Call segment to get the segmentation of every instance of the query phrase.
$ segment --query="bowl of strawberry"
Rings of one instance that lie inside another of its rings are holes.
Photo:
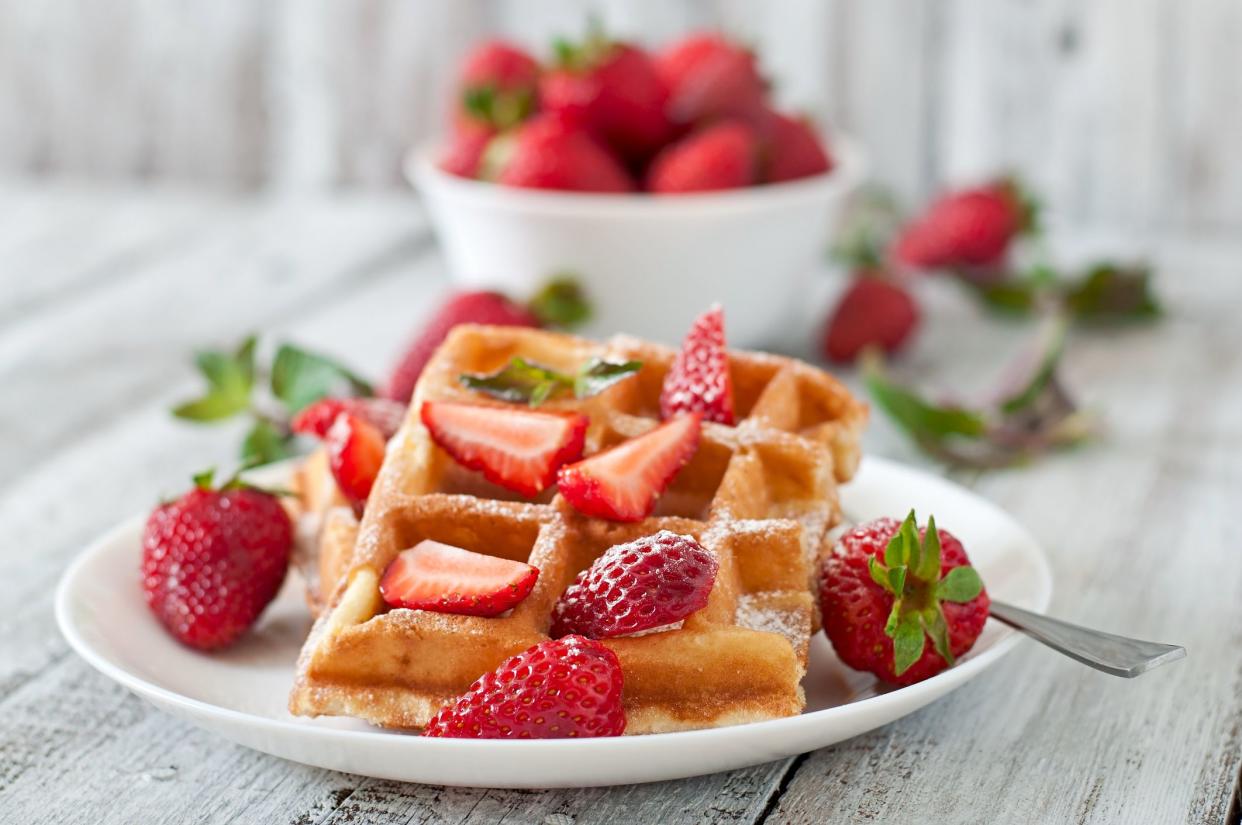
[[[651,51],[592,32],[582,43],[559,43],[552,58],[542,62],[512,44],[491,40],[472,49],[462,65],[448,136],[410,152],[406,173],[423,197],[455,280],[465,288],[495,290],[520,299],[529,298],[553,277],[572,275],[582,287],[594,311],[586,331],[600,336],[620,331],[672,343],[707,299],[719,301],[730,311],[735,342],[749,348],[772,341],[787,328],[805,280],[826,253],[841,204],[864,175],[864,157],[856,144],[840,134],[824,135],[808,119],[774,107],[754,53],[716,33],[693,34]]]

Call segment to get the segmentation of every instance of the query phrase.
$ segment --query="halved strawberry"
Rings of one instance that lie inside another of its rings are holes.
[[[701,415],[697,412],[676,417],[643,435],[561,469],[558,476],[559,492],[578,511],[588,516],[618,521],[636,521],[647,517],[654,509],[656,500],[697,449],[701,426]]]
[[[362,418],[346,412],[341,412],[329,428],[325,437],[325,446],[328,453],[330,467],[338,487],[351,504],[356,514],[360,517],[383,461],[386,443],[383,433],[374,425]]]
[[[465,467],[482,472],[487,480],[527,496],[533,496],[555,483],[557,470],[564,464],[582,456],[588,419],[582,414],[513,409],[448,402],[427,401],[421,407],[420,416],[435,443]]]
[[[661,396],[661,414],[666,419],[683,412],[700,412],[705,420],[731,425],[735,422],[732,385],[726,348],[722,307],[714,305],[695,321],[682,343],[682,347],[664,380]]]
[[[475,552],[431,540],[425,540],[399,554],[387,568],[380,584],[381,596],[389,606],[455,614],[494,617],[513,607],[529,595],[538,577],[538,569],[528,564]]]
[[[370,423],[380,430],[385,438],[390,438],[399,428],[404,416],[405,404],[382,398],[338,398],[330,397],[321,399],[302,409],[291,421],[291,429],[297,433],[323,438],[340,413],[346,412]]]

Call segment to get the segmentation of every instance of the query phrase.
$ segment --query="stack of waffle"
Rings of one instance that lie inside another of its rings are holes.
[[[584,517],[550,489],[534,500],[523,498],[460,466],[433,443],[417,412],[426,400],[506,405],[462,386],[459,375],[494,373],[516,356],[572,374],[591,357],[642,361],[639,372],[591,398],[549,400],[546,409],[579,411],[590,419],[585,452],[588,456],[651,430],[660,423],[659,393],[676,351],[622,336],[604,344],[533,329],[465,325],[454,330],[425,369],[403,427],[392,440],[360,525],[334,495],[323,460],[311,459],[296,479],[304,509],[317,516],[313,558],[305,560],[311,606],[319,614],[301,654],[289,708],[298,715],[347,715],[390,728],[417,728],[426,724],[439,708],[507,658],[547,638],[554,606],[567,585],[609,547],[664,529],[693,536],[718,556],[720,568],[706,607],[671,628],[603,642],[617,653],[623,672],[627,733],[646,733],[723,726],[800,713],[809,639],[817,620],[811,576],[827,532],[839,518],[837,485],[851,478],[857,466],[865,408],[832,376],[792,359],[753,353],[729,352],[737,426],[704,422],[698,450],[664,493],[650,519],[623,524]],[[531,564],[541,571],[533,592],[504,616],[485,618],[387,607],[379,593],[380,578],[397,554],[425,539]]]

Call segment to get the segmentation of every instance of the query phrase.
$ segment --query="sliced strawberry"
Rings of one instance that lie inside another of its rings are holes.
[[[581,458],[589,419],[581,414],[536,411],[446,402],[424,402],[420,411],[421,419],[437,445],[465,467],[482,472],[488,480],[526,496],[534,496],[554,483],[557,471],[562,465]]]
[[[657,498],[666,488],[676,474],[689,460],[697,448],[701,426],[701,414],[692,413],[673,418],[648,433],[561,469],[558,478],[560,494],[578,511],[588,516],[618,521],[638,521],[651,514]]]
[[[380,584],[381,597],[392,607],[427,610],[436,612],[491,617],[497,616],[519,603],[529,595],[538,577],[538,569],[528,564],[470,551],[431,540],[425,540],[401,553],[387,568]]]
[[[303,409],[292,419],[291,428],[296,433],[324,438],[340,413],[345,412],[364,420],[378,428],[385,438],[390,438],[400,427],[405,411],[405,405],[388,399],[378,398],[325,398],[311,404]]]
[[[708,310],[695,321],[682,343],[682,347],[664,381],[661,396],[661,414],[666,419],[683,412],[699,412],[705,420],[731,425],[735,423],[732,385],[725,339],[723,311],[717,304]]]
[[[328,430],[325,440],[331,471],[342,494],[349,500],[357,515],[361,515],[383,461],[386,442],[384,435],[377,427],[364,419],[346,412],[341,412]]]

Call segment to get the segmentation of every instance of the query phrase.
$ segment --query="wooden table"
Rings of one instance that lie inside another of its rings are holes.
[[[1242,244],[1130,238],[1156,257],[1170,317],[1158,326],[1075,335],[1069,357],[1069,380],[1108,420],[1108,433],[1094,445],[1017,470],[956,478],[1014,513],[1048,548],[1056,577],[1055,613],[1093,626],[1186,645],[1190,658],[1132,682],[1103,676],[1030,643],[951,696],[891,726],[822,751],[746,770],[675,782],[608,789],[508,792],[405,785],[313,769],[242,749],[156,711],[96,673],[69,651],[52,621],[52,590],[69,559],[104,528],[184,485],[191,470],[231,460],[238,428],[198,428],[171,420],[166,410],[198,389],[187,358],[196,346],[231,343],[253,329],[320,348],[378,376],[444,286],[443,266],[416,204],[407,199],[265,201],[171,193],[125,193],[12,187],[0,190],[0,679],[0,821],[17,823],[524,822],[570,825],[616,822],[1238,822],[1238,784],[1242,750],[1242,289]],[[907,366],[958,387],[975,378],[1024,327],[971,320],[975,309],[941,285],[929,284],[931,322]],[[928,464],[880,419],[868,433],[868,450],[918,464]]]

